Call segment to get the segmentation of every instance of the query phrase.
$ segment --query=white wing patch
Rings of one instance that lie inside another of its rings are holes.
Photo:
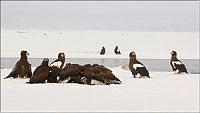
[[[175,64],[179,65],[183,64],[179,61],[172,61],[173,66],[175,66]]]
[[[137,78],[141,77],[142,76],[138,73],[138,74],[134,76]]]
[[[145,67],[143,65],[139,64],[133,64],[133,68],[136,69],[139,67]]]
[[[49,66],[52,67],[54,66],[60,68],[62,64],[62,62],[60,61],[58,61],[53,63]]]
[[[86,80],[88,79],[86,77],[82,77],[81,80],[83,83],[87,84]]]
[[[66,83],[70,80],[72,79],[69,77],[68,78],[60,82],[61,83]]]
[[[103,85],[103,83],[99,81],[92,79],[91,82],[92,85]]]

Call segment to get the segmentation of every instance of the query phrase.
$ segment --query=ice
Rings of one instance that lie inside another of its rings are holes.
[[[138,58],[149,59],[169,59],[171,55],[169,53],[173,50],[177,51],[178,55],[178,58],[185,59],[199,59],[199,32],[148,32],[114,31],[77,31],[55,30],[11,30],[1,29],[1,57],[19,57],[21,50],[27,50],[30,54],[29,58],[57,58],[57,54],[60,52],[64,52],[66,54],[66,58],[128,58],[129,53],[134,50],[136,53]],[[114,55],[114,49],[117,44],[122,54],[120,55]],[[106,55],[99,55],[102,46],[104,46],[106,50]],[[43,34],[46,33],[46,35]]]
[[[129,70],[125,70],[120,67],[116,67],[114,68],[110,68],[113,72],[123,83],[119,85],[84,85],[72,83],[63,83],[59,84],[55,83],[35,84],[25,84],[29,79],[3,79],[12,69],[1,69],[1,111],[4,112],[69,112],[106,112],[123,112],[140,112],[138,111],[144,112],[148,111],[157,112],[199,112],[199,74],[191,74],[173,75],[172,72],[150,72],[151,78],[133,78]]]

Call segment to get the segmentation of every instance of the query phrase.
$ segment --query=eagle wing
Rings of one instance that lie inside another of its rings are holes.
[[[4,79],[12,77],[16,77],[16,71],[19,66],[20,62],[18,61],[15,65],[13,69],[8,76],[4,78]]]

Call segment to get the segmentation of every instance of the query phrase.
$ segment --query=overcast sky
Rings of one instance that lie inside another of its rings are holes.
[[[1,1],[1,25],[2,29],[6,28],[7,29],[55,29],[78,30],[117,30],[140,31],[194,31],[198,31],[199,27],[199,1],[186,2],[182,1],[173,2],[167,1],[148,1],[150,2],[144,1],[108,1],[74,1],[76,2],[68,1],[27,1],[29,2],[21,1]]]

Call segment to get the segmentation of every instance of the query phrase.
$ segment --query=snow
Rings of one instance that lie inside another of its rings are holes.
[[[64,52],[66,54],[66,58],[128,58],[129,53],[134,50],[136,53],[138,58],[147,59],[169,59],[171,55],[169,53],[173,50],[177,51],[179,59],[199,59],[199,32],[143,32],[121,31],[84,31],[50,30],[25,30],[23,29],[19,30],[15,30],[1,29],[1,57],[20,57],[20,50],[27,50],[30,54],[29,58],[57,58],[57,54],[60,52]],[[120,55],[114,55],[114,49],[117,44],[122,54]],[[106,50],[106,55],[99,55],[101,47],[104,46]]]
[[[1,69],[1,111],[4,112],[81,112],[96,112],[94,111],[103,112],[127,112],[131,111],[136,112],[178,112],[199,112],[199,74],[189,74],[175,75],[170,72],[150,72],[151,79],[145,78],[141,79],[137,78],[133,78],[130,71],[122,69],[122,67],[117,67],[113,68],[110,68],[113,72],[123,83],[119,85],[93,85],[95,86],[77,84],[73,83],[69,84],[63,83],[59,84],[55,83],[37,84],[25,84],[29,79],[2,79],[5,77],[11,72],[11,69]]]
[[[1,111],[4,112],[79,112],[106,112],[127,112],[131,111],[136,112],[144,112],[148,111],[157,112],[199,112],[199,74],[186,74],[178,75],[171,72],[150,72],[151,79],[146,78],[146,79],[133,78],[131,73],[126,66],[110,68],[113,72],[123,83],[119,85],[94,85],[68,84],[64,83],[58,84],[54,83],[38,84],[25,84],[29,79],[2,79],[5,77],[11,72],[11,69],[1,69]],[[58,52],[64,52],[67,60],[67,58],[128,58],[130,52],[134,50],[138,59],[170,59],[170,52],[173,50],[177,51],[179,59],[199,59],[199,32],[143,32],[121,31],[78,31],[56,30],[15,30],[1,29],[1,57],[20,57],[20,50],[27,50],[30,54],[29,58],[57,58]],[[117,44],[122,55],[114,55],[114,49]],[[103,45],[106,49],[106,55],[98,55]],[[32,68],[34,71],[35,67]]]

